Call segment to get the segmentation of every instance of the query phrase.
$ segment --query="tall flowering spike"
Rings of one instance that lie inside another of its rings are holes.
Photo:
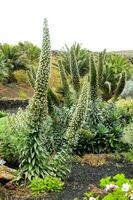
[[[74,48],[71,54],[70,52],[70,69],[72,77],[72,79],[73,87],[77,95],[78,98],[80,87],[80,78],[79,71],[78,67],[77,60],[75,53],[75,52]]]
[[[62,61],[59,61],[60,74],[61,80],[62,85],[64,90],[64,101],[66,106],[70,107],[72,103],[72,96],[71,95],[73,94],[71,94],[67,78],[66,73],[64,67],[62,63]]]
[[[72,145],[76,142],[77,136],[76,132],[81,126],[86,116],[87,109],[88,105],[88,98],[89,92],[88,81],[88,77],[86,76],[84,80],[84,81],[82,89],[77,105],[75,112],[73,114],[72,119],[68,128],[67,133],[66,131],[66,136],[68,140],[68,142],[71,146]]]
[[[97,73],[95,64],[93,55],[91,55],[90,58],[90,90],[91,100],[94,102],[97,98]]]
[[[100,52],[98,57],[98,61],[97,74],[98,78],[97,76],[98,80],[98,83],[99,89],[102,85],[103,78],[104,64],[104,60],[105,54],[104,56],[105,53],[104,52]]]
[[[48,112],[47,99],[48,82],[50,73],[51,57],[51,52],[50,39],[48,26],[47,19],[45,19],[44,22],[43,33],[43,37],[41,53],[39,66],[38,70],[35,85],[35,89],[34,87],[35,93],[33,99],[33,100],[30,107],[31,111],[31,113],[39,117],[40,118],[41,116],[44,117],[46,116]]]
[[[31,66],[29,70],[28,69],[27,74],[28,80],[32,88],[34,88],[35,84],[36,78],[37,69],[35,67]]]
[[[113,97],[112,100],[117,100],[117,99],[122,92],[125,86],[126,80],[126,73],[124,70],[121,74],[121,75],[118,82],[117,87],[116,89]]]
[[[22,175],[24,175],[25,178],[30,180],[34,177],[44,177],[46,173],[45,169],[49,154],[45,148],[46,141],[46,132],[47,130],[46,125],[48,113],[47,98],[48,83],[50,72],[50,63],[51,57],[50,44],[50,40],[48,26],[46,18],[44,21],[43,36],[43,38],[41,54],[39,66],[35,83],[34,92],[35,92],[32,100],[27,110],[28,114],[27,125],[27,140],[25,145],[22,150],[22,153],[20,158],[21,162],[20,167]]]
[[[98,82],[97,80],[98,84],[98,87],[101,88],[103,83],[103,79],[104,77],[103,76],[105,68],[105,64],[106,52],[106,48],[104,51],[99,53],[98,60],[97,74]]]

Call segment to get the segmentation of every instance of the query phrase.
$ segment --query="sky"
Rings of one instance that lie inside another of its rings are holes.
[[[43,19],[47,17],[50,31],[52,50],[61,49],[65,44],[72,45],[75,41],[81,43],[83,47],[93,51],[100,51],[106,48],[108,51],[121,50],[133,50],[133,0],[0,0],[0,43],[8,43],[15,44],[20,41],[29,41],[41,47],[42,35],[42,31]]]

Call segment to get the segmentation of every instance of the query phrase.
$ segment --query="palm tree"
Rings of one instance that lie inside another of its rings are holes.
[[[23,42],[19,42],[17,46],[20,52],[22,53],[23,57],[27,63],[31,65],[38,66],[39,59],[41,51],[40,48],[35,45],[34,46],[31,42],[25,41],[26,42],[21,43]]]
[[[2,44],[4,45],[0,45],[0,49],[2,58],[2,62],[4,66],[7,70],[8,75],[5,77],[5,81],[8,83],[10,83],[16,81],[14,75],[14,71],[19,70],[27,70],[27,66],[26,65],[22,59],[22,55],[18,50],[17,46],[13,46],[8,44]]]
[[[76,60],[78,67],[80,76],[82,77],[83,76],[87,73],[88,73],[89,59],[89,52],[91,52],[86,49],[82,48],[82,47],[79,43],[75,43],[69,48],[66,44],[65,47],[60,51],[59,56],[60,57],[61,57],[63,64],[64,67],[67,73],[71,74],[70,69],[70,54],[73,58],[73,52],[75,55]]]

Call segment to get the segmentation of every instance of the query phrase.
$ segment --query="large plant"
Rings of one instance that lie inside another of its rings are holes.
[[[126,149],[126,145],[125,145],[121,142],[121,138],[123,134],[123,130],[126,123],[125,119],[121,117],[121,115],[115,105],[112,102],[111,104],[100,101],[102,100],[97,100],[96,104],[95,105],[95,110],[92,106],[92,104],[89,105],[86,119],[82,127],[81,133],[78,142],[78,146],[77,144],[76,150],[79,154],[83,154],[87,152],[99,153],[106,152],[112,152],[117,151],[115,150],[121,151]]]
[[[99,54],[98,59],[97,63],[98,63],[97,67],[98,75],[98,84],[100,92],[100,93],[105,101],[113,97],[114,100],[116,100],[122,92],[124,88],[126,79],[126,74],[128,79],[131,75],[132,69],[131,65],[128,60],[124,57],[120,55],[113,54],[109,54],[104,51],[100,53]]]
[[[27,119],[28,134],[26,143],[22,149],[22,153],[20,158],[21,160],[21,164],[20,166],[22,174],[24,174],[26,178],[31,179],[31,178],[36,176],[43,177],[46,173],[45,168],[46,170],[47,155],[47,151],[45,148],[45,140],[46,122],[48,113],[47,96],[48,84],[50,69],[51,52],[50,47],[50,42],[49,31],[47,21],[45,18],[44,23],[43,34],[43,38],[41,54],[39,66],[36,80],[34,90],[35,92],[32,100],[28,108],[28,121]]]
[[[125,119],[120,117],[122,116],[120,114],[117,110],[116,106],[112,103],[101,102],[103,101],[97,98],[97,86],[98,88],[97,79],[97,75],[96,66],[94,62],[94,58],[92,55],[90,58],[90,95],[88,95],[88,99],[89,103],[87,109],[87,113],[83,124],[82,125],[81,129],[79,131],[80,135],[76,149],[76,152],[81,153],[90,152],[97,153],[104,152],[113,151],[117,149],[122,147],[122,143],[120,142],[119,141],[122,136]]]
[[[70,55],[74,56],[72,55],[74,52],[75,56],[76,59],[77,63],[77,64],[79,71],[79,73],[81,77],[88,73],[89,59],[89,51],[86,49],[82,48],[82,47],[79,43],[75,43],[70,47],[69,48],[66,44],[65,47],[60,51],[59,55],[59,59],[61,56],[63,63],[63,65],[65,69],[68,74],[71,74],[70,69]]]

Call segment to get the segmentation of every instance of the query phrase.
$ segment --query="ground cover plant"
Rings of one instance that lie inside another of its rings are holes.
[[[43,26],[43,37],[41,50],[30,43],[20,43],[16,47],[8,45],[1,45],[1,49],[0,54],[3,60],[1,62],[2,67],[1,80],[4,84],[18,81],[15,78],[15,71],[24,70],[25,72],[27,83],[31,85],[33,93],[28,105],[25,110],[19,109],[17,113],[12,115],[4,112],[0,112],[0,158],[4,159],[9,164],[17,168],[17,177],[14,181],[15,187],[22,186],[29,189],[36,194],[52,192],[59,192],[64,188],[71,171],[74,155],[77,154],[81,156],[87,153],[92,153],[96,154],[105,153],[113,153],[117,152],[132,161],[133,143],[132,133],[133,129],[132,113],[133,103],[131,99],[121,99],[121,94],[124,90],[126,83],[131,77],[132,69],[130,61],[124,56],[107,53],[105,50],[99,53],[94,53],[80,47],[80,45],[75,43],[72,47],[64,49],[57,53],[56,61],[52,63],[51,48],[49,31],[47,19],[45,19]],[[52,64],[58,72],[60,76],[60,85],[55,89],[50,87],[51,70]],[[121,199],[127,195],[118,189],[116,192],[107,194],[104,199],[115,198],[111,196],[113,194],[117,200],[119,194]],[[124,180],[123,184],[130,183],[132,188],[132,180],[125,179],[124,175],[117,175],[114,180]],[[85,199],[93,199],[92,193],[86,193]],[[110,179],[101,180],[101,182],[108,180],[108,184],[116,184]],[[100,199],[100,196],[95,198]],[[119,187],[123,186],[118,184]]]
[[[92,192],[86,192],[84,195],[84,196],[83,200],[116,200],[118,199],[123,200],[128,200],[133,198],[133,179],[128,179],[123,175],[125,174],[117,174],[113,177],[109,177],[103,178],[100,180],[100,184],[99,184],[101,188],[104,188],[103,192],[102,189],[100,192],[103,194],[96,195]],[[73,200],[78,200],[78,198],[76,198]]]

